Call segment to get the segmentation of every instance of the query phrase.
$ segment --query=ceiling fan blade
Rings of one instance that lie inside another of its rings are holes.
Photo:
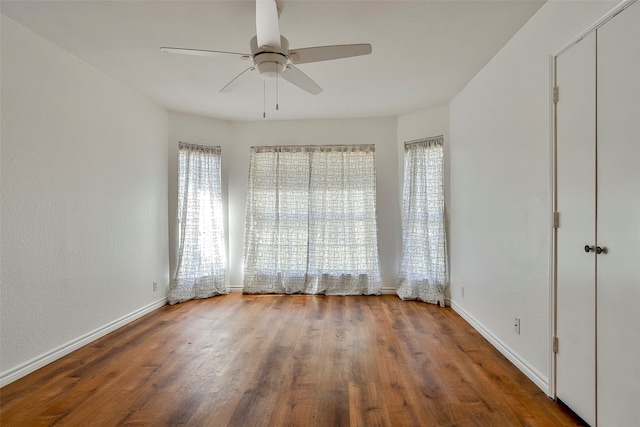
[[[294,85],[314,95],[316,95],[322,92],[322,88],[319,86],[310,78],[296,67],[292,65],[288,65],[286,70],[282,74],[282,78],[283,78]]]
[[[281,42],[277,6],[275,0],[256,0],[256,28],[257,44],[259,48],[262,48],[268,46],[278,51],[281,49]]]
[[[295,49],[290,50],[288,54],[291,61],[295,64],[307,63],[337,59],[365,55],[372,53],[372,48],[371,44],[347,44],[345,45],[336,45],[312,47],[307,48]]]
[[[243,71],[237,76],[224,86],[219,92],[223,93],[229,92],[246,81],[251,74],[250,71],[252,71],[256,68],[250,67]]]
[[[214,57],[227,57],[231,56],[240,57],[243,59],[247,59],[251,58],[251,54],[239,53],[235,52],[215,51],[210,50],[190,49],[186,48],[164,47],[159,48],[162,52],[169,53],[189,55],[199,56]]]

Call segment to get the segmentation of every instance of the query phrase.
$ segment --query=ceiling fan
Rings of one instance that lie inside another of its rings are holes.
[[[351,44],[310,47],[290,50],[288,40],[280,34],[277,5],[275,0],[256,0],[256,35],[250,41],[250,54],[244,53],[169,47],[160,47],[162,52],[201,56],[218,57],[234,57],[246,60],[251,59],[253,65],[247,68],[223,87],[219,92],[228,92],[243,83],[256,70],[263,79],[276,79],[281,77],[296,86],[314,95],[321,93],[323,89],[294,65],[370,54],[372,50],[371,44]]]

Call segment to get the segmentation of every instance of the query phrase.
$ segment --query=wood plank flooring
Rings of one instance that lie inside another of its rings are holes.
[[[9,385],[0,390],[0,423],[5,426],[400,426],[560,426],[581,425],[567,410],[552,401],[452,310],[418,302],[404,302],[389,294],[377,297],[262,296],[236,294],[166,306]]]

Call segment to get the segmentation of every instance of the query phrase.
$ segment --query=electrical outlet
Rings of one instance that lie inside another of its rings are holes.
[[[465,288],[463,285],[461,288],[461,295],[464,299],[465,293]]]
[[[153,284],[153,291],[156,292],[157,290],[157,282],[154,281]]]
[[[514,332],[519,335],[520,335],[520,319],[516,317],[514,319]]]

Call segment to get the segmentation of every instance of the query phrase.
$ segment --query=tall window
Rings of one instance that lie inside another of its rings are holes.
[[[375,150],[373,145],[353,146],[311,146],[253,147],[251,151],[245,239],[244,272],[244,293],[323,293],[333,295],[378,294],[381,288],[377,241],[375,169]]]
[[[445,306],[445,289],[447,282],[447,261],[444,204],[444,181],[443,136],[405,143],[402,227],[403,231],[403,241],[402,258],[397,286],[397,295],[403,299],[417,299]]]
[[[180,143],[179,148],[178,175],[178,202],[179,250],[177,270],[174,282],[169,290],[168,301],[172,304],[192,299],[203,298],[229,293],[226,287],[226,257],[224,237],[221,184],[221,148]]]

